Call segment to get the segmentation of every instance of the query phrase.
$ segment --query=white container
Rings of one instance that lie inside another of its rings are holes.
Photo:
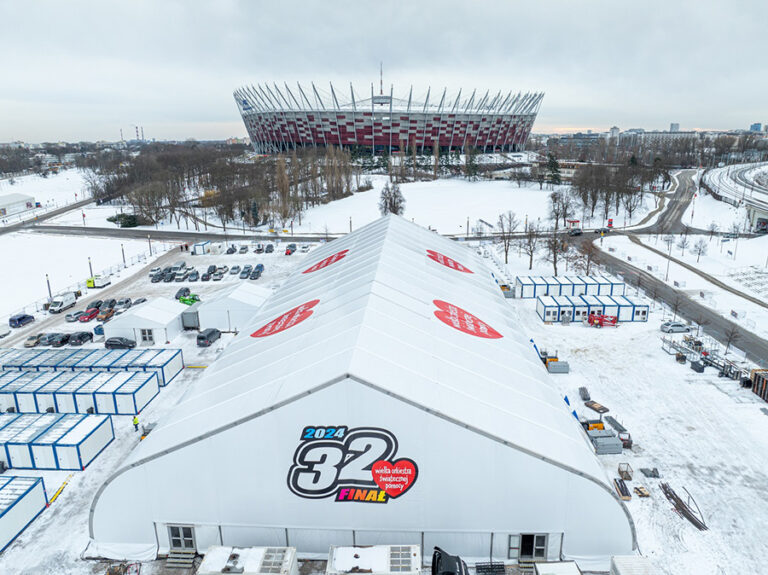
[[[107,372],[96,373],[85,385],[84,385],[77,390],[74,395],[76,407],[76,412],[85,414],[90,413],[96,413],[95,392],[111,379],[115,375]]]
[[[114,393],[114,397],[116,408],[116,413],[123,415],[134,415],[139,414],[144,407],[159,393],[159,384],[157,374],[153,372],[140,372],[132,374],[132,377],[121,387]]]
[[[55,372],[38,372],[36,377],[31,381],[16,391],[16,402],[19,413],[44,413],[47,409],[41,409],[37,402],[37,391],[47,385],[51,383],[55,384],[56,380],[63,374]]]
[[[421,549],[419,545],[374,545],[372,546],[331,546],[326,569],[326,575],[340,575],[363,572],[373,575],[418,575],[421,571]]]
[[[38,477],[16,477],[2,475],[0,479],[0,554],[4,551],[27,526],[41,513],[45,510],[48,502],[43,479]]]
[[[627,556],[612,556],[609,575],[655,575],[656,571],[653,567],[648,559],[642,556],[636,555],[631,555]]]
[[[291,547],[250,547],[246,548],[217,546],[211,546],[206,552],[204,558],[197,571],[197,575],[218,575],[229,572],[245,575],[298,575],[298,567],[295,548]]]
[[[33,469],[32,457],[29,444],[53,426],[62,416],[59,414],[45,414],[39,416],[5,443],[5,448],[8,459],[7,463],[9,468],[24,469]]]
[[[59,469],[66,470],[84,470],[111,442],[114,438],[114,434],[111,417],[107,415],[94,415],[86,418],[55,443],[54,448]]]
[[[169,349],[162,351],[146,363],[146,371],[156,371],[158,376],[160,386],[167,386],[184,368],[183,356],[181,350],[175,349]]]
[[[76,373],[74,377],[67,382],[53,393],[54,397],[56,412],[61,413],[77,413],[76,392],[94,378],[95,374],[87,372]]]
[[[115,392],[119,390],[125,383],[133,377],[133,373],[123,371],[121,372],[112,374],[112,377],[103,384],[99,389],[94,392],[95,412],[101,414],[116,414],[117,410],[115,400]]]
[[[36,469],[59,469],[54,447],[56,443],[85,418],[90,416],[76,414],[66,414],[45,432],[37,437],[29,446],[31,451],[33,467]]]

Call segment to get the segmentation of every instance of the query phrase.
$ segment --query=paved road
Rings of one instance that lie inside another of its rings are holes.
[[[93,202],[93,200],[89,198],[90,199],[81,200],[56,209],[39,216],[35,219],[21,222],[1,227],[0,230],[0,235],[10,233],[24,229],[36,227],[38,223],[68,212],[74,210],[79,209]]]

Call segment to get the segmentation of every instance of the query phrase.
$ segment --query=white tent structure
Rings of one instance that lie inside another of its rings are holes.
[[[235,331],[243,329],[248,324],[260,307],[272,294],[272,290],[249,282],[237,284],[234,289],[213,299],[202,301],[197,309],[200,329],[216,328],[222,331]]]
[[[136,341],[138,346],[146,346],[161,345],[172,340],[183,331],[181,319],[181,314],[189,307],[174,300],[167,298],[158,297],[131,308],[104,324],[104,330],[105,338],[116,337],[125,337]]]
[[[616,495],[588,440],[561,397],[549,387],[544,371],[482,259],[461,245],[390,215],[312,252],[180,402],[97,492],[90,510],[91,555],[148,556],[175,548],[204,549],[211,545],[295,547],[299,553],[327,553],[330,545],[399,544],[431,549],[435,544],[468,557],[553,560],[569,558],[607,570],[611,555],[630,553],[636,546],[635,529],[628,511]]]

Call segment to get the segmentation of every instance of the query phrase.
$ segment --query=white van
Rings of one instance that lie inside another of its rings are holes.
[[[76,298],[74,292],[66,292],[55,296],[48,309],[49,313],[59,313],[76,305]]]

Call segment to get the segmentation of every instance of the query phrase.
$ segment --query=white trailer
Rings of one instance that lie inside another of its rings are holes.
[[[0,554],[32,523],[32,521],[46,509],[48,502],[43,479],[39,477],[26,477],[0,476]]]

